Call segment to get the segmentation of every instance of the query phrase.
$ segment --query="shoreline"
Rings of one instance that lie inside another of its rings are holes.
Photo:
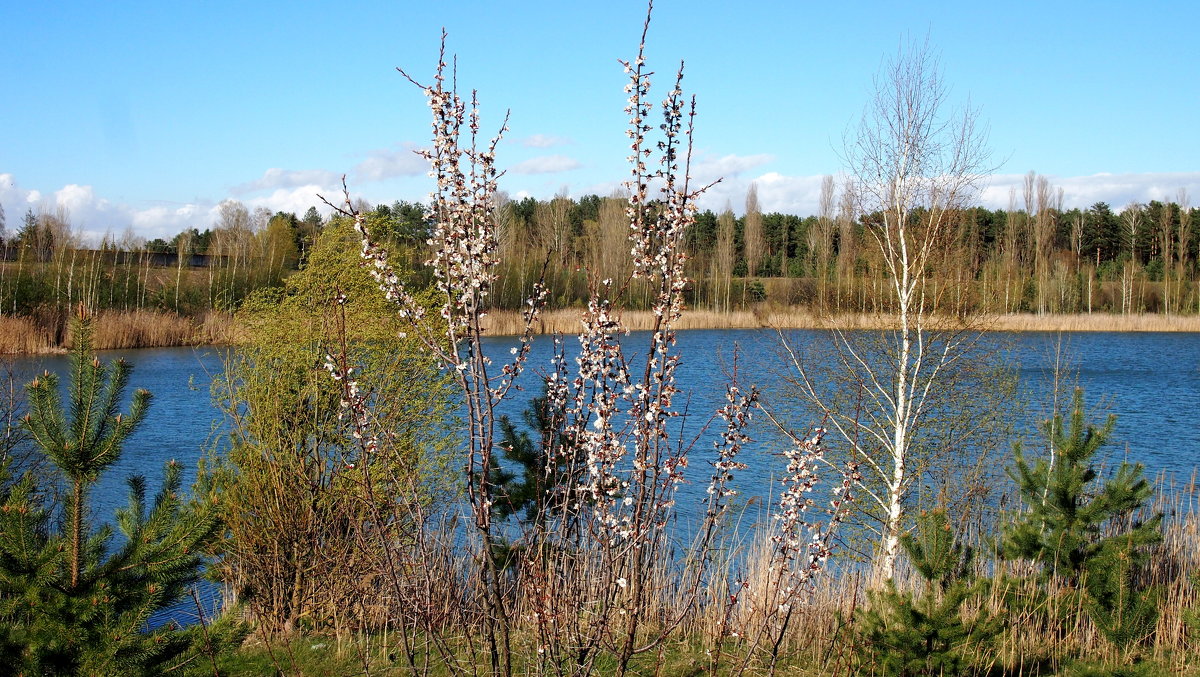
[[[230,313],[211,311],[197,317],[188,317],[168,311],[136,310],[126,311],[105,310],[96,314],[93,335],[94,350],[134,349],[145,348],[231,345],[236,343],[239,335],[238,326]],[[71,340],[68,317],[63,313],[48,313],[37,317],[0,315],[0,355],[10,356],[66,354],[71,346]]]
[[[970,325],[982,331],[1009,332],[1158,332],[1200,333],[1200,315],[1168,316],[1153,314],[1124,315],[1103,313],[1081,314],[1045,314],[1022,313],[1003,315],[981,315],[970,318]],[[685,311],[676,326],[677,330],[704,329],[821,329],[876,330],[893,328],[890,316],[873,314],[844,314],[833,316],[822,316],[803,309],[763,309],[725,313],[709,311]],[[581,309],[551,310],[542,313],[535,328],[537,334],[561,333],[569,334],[578,332]],[[493,336],[520,335],[522,326],[521,314],[516,311],[493,311],[485,318],[484,327]],[[648,311],[626,311],[620,314],[624,323],[631,332],[653,329],[653,314]],[[959,323],[955,318],[944,318],[943,326]],[[938,317],[929,319],[930,324],[938,323]]]
[[[105,311],[98,314],[94,342],[97,350],[167,347],[236,345],[240,332],[232,314],[212,312],[198,318],[189,318],[170,312],[144,311]],[[1200,315],[1166,316],[1155,314],[1123,315],[1105,313],[1040,315],[1039,314],[980,315],[970,319],[970,326],[983,331],[1004,332],[1157,332],[1200,333]],[[878,330],[891,328],[888,315],[848,314],[824,316],[799,308],[766,308],[726,313],[707,311],[685,311],[676,326],[677,330],[716,329],[823,329]],[[0,355],[64,354],[71,343],[64,321],[57,318],[48,323],[42,318],[0,316]],[[581,309],[559,309],[542,313],[535,329],[536,334],[577,333]],[[518,336],[523,328],[520,311],[499,310],[489,313],[484,319],[484,327],[490,336]],[[631,332],[653,329],[653,314],[648,311],[624,311],[621,318]],[[958,323],[954,318],[943,318],[942,327]],[[929,319],[930,324],[938,323],[937,317]]]

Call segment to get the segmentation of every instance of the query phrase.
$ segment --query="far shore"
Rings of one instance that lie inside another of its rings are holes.
[[[241,336],[236,320],[231,314],[211,312],[200,318],[189,318],[162,311],[102,311],[98,316],[94,340],[96,349],[121,349],[213,345],[235,345]],[[1200,315],[1118,314],[1094,313],[1090,314],[1017,314],[972,316],[968,327],[984,331],[1049,332],[1111,331],[1120,332],[1200,332]],[[725,313],[704,310],[686,311],[676,325],[677,329],[888,329],[894,325],[888,315],[862,314],[820,315],[801,308],[765,308]],[[58,318],[47,323],[24,317],[0,316],[0,354],[14,355],[64,353],[71,343],[65,322]],[[580,327],[581,309],[561,309],[542,313],[533,329],[537,334],[576,333]],[[485,331],[494,336],[518,335],[523,332],[522,316],[518,311],[491,311],[484,319]],[[631,331],[652,330],[654,317],[650,311],[623,311],[623,324]],[[932,318],[928,326],[963,326],[960,320]]]
[[[1200,332],[1200,315],[1118,314],[1099,313],[1083,314],[1021,314],[971,316],[968,323],[971,328],[987,331],[1037,332],[1080,332],[1084,331],[1143,332]],[[705,310],[684,312],[675,327],[680,330],[695,329],[888,329],[895,326],[892,316],[875,314],[820,315],[801,308],[783,308],[723,313]],[[579,332],[581,312],[578,308],[543,312],[533,330],[538,334],[560,333],[569,334]],[[485,320],[485,326],[492,335],[519,335],[523,329],[521,314],[515,311],[493,311]],[[648,311],[625,311],[621,314],[624,325],[631,331],[651,330],[654,324],[654,315]],[[962,326],[962,322],[953,318],[929,320],[929,326]]]

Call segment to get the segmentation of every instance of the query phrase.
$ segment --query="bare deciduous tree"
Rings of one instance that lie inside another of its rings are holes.
[[[727,208],[719,215],[717,225],[717,239],[713,257],[713,263],[711,275],[712,301],[716,310],[727,312],[731,311],[730,300],[734,262],[734,238],[735,220],[731,209]]]
[[[557,193],[551,201],[538,203],[534,213],[534,223],[540,248],[549,251],[560,266],[565,267],[572,257],[570,211],[572,203],[565,188]]]
[[[585,222],[585,233],[587,240],[587,265],[590,276],[597,282],[607,279],[612,280],[623,279],[629,275],[632,267],[632,258],[627,244],[629,228],[625,213],[627,202],[627,196],[616,193],[610,197],[602,200],[599,207],[597,220]]]
[[[1025,176],[1024,186],[1025,214],[1030,224],[1031,244],[1030,256],[1034,266],[1034,277],[1037,290],[1037,313],[1042,314],[1047,313],[1047,288],[1049,284],[1049,255],[1057,225],[1057,214],[1061,212],[1062,196],[1062,189],[1052,187],[1047,178],[1032,171]]]
[[[822,180],[819,202],[819,213],[815,224],[806,231],[806,243],[811,260],[812,274],[816,281],[817,303],[818,308],[824,309],[828,302],[829,263],[832,249],[832,238],[835,215],[835,183],[833,175],[825,175]]]
[[[851,177],[843,186],[837,219],[838,231],[837,262],[837,311],[845,311],[842,305],[843,289],[852,289],[857,257],[857,240],[855,227],[856,211],[855,183]]]
[[[1180,188],[1177,194],[1176,204],[1178,205],[1179,215],[1177,227],[1177,240],[1176,244],[1177,260],[1181,268],[1186,267],[1188,262],[1191,245],[1192,230],[1191,225],[1191,213],[1189,196],[1186,189]]]
[[[746,196],[743,231],[744,253],[747,266],[747,273],[750,278],[756,276],[764,253],[764,245],[762,215],[760,210],[756,184],[751,183]]]
[[[947,94],[936,60],[925,44],[903,48],[876,79],[876,93],[846,149],[859,212],[868,216],[866,230],[874,241],[887,276],[890,330],[876,334],[833,332],[845,380],[860,392],[855,407],[836,406],[827,387],[817,383],[798,351],[789,345],[802,393],[827,414],[832,427],[847,443],[867,475],[880,539],[876,572],[885,579],[894,576],[910,491],[920,479],[918,457],[940,408],[952,401],[951,391],[965,384],[959,371],[977,336],[963,320],[933,317],[937,302],[931,269],[955,214],[974,193],[986,159],[984,136],[976,125],[976,112],[969,108],[947,115]]]

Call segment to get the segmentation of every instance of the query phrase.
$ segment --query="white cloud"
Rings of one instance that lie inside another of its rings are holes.
[[[54,202],[57,207],[64,208],[76,219],[83,218],[88,214],[108,211],[110,206],[107,200],[97,199],[91,186],[82,186],[70,183],[54,193]]]
[[[429,169],[428,162],[417,154],[414,146],[406,144],[402,149],[384,149],[372,151],[367,159],[358,164],[354,169],[354,174],[358,181],[379,181],[398,176],[415,176],[427,173]]]
[[[21,188],[12,174],[0,174],[0,203],[5,206],[6,225],[10,233],[19,229],[25,211],[52,212],[61,209],[65,211],[71,225],[85,242],[95,244],[106,234],[119,233],[131,226],[144,238],[170,237],[185,227],[197,225],[203,229],[211,219],[206,216],[200,221],[186,211],[158,206],[142,209],[110,201],[96,195],[93,187],[88,185],[69,184],[48,194],[38,190]]]
[[[531,174],[552,173],[573,170],[582,166],[579,161],[564,155],[550,155],[531,158],[509,168],[509,171],[515,174]]]
[[[719,179],[727,180],[755,168],[771,162],[775,159],[771,154],[760,154],[744,156],[730,154],[719,157],[713,157],[701,155],[693,158],[691,165],[691,175],[693,179],[707,183]]]
[[[160,238],[168,239],[187,228],[195,228],[202,230],[208,229],[217,218],[217,204],[187,203],[175,206],[160,205],[130,211],[128,222],[137,234],[148,239]]]
[[[309,185],[317,185],[329,187],[336,186],[340,177],[332,172],[324,170],[287,170],[279,168],[270,168],[258,179],[235,186],[230,190],[233,194],[238,195],[265,190],[299,187]]]
[[[817,213],[822,176],[787,176],[774,172],[769,172],[756,177],[742,177],[734,176],[723,180],[708,190],[698,201],[699,208],[721,211],[728,205],[737,213],[743,213],[746,194],[752,181],[757,185],[760,210],[766,213],[777,212],[805,216]]]
[[[773,171],[757,176],[742,176],[732,173],[720,175],[694,173],[691,183],[692,189],[698,189],[720,177],[721,181],[711,186],[697,199],[697,207],[702,210],[723,211],[728,205],[735,213],[742,214],[744,207],[746,194],[752,181],[757,183],[760,210],[767,213],[776,212],[803,215],[816,214],[819,202],[819,195],[822,176],[785,176]],[[611,195],[617,192],[624,194],[626,189],[622,182],[612,181],[592,184],[581,190],[579,194]],[[748,159],[729,156],[708,164],[711,169],[723,164],[725,170],[749,165]],[[662,183],[654,180],[650,186],[651,194],[661,189]]]
[[[273,213],[278,211],[291,212],[301,217],[311,207],[315,206],[323,213],[330,211],[320,199],[322,195],[336,204],[342,199],[340,187],[332,194],[328,187],[312,184],[289,189],[279,189],[266,196],[247,200],[245,204],[251,210],[260,207],[265,207]],[[360,196],[352,195],[352,199]]]
[[[1068,177],[1046,176],[1051,185],[1063,189],[1063,204],[1066,209],[1077,208],[1085,209],[1098,202],[1107,202],[1115,211],[1132,202],[1173,201],[1177,199],[1179,189],[1185,189],[1191,196],[1200,196],[1200,172],[1176,172],[1172,173],[1132,173],[1120,174],[1102,173],[1085,176]],[[978,201],[991,209],[1008,208],[1010,190],[1015,190],[1017,209],[1023,209],[1023,189],[1024,175],[1008,174],[991,176]]]
[[[112,202],[96,194],[93,186],[69,184],[47,196],[43,192],[21,188],[12,174],[0,174],[0,202],[4,207],[9,232],[17,230],[26,209],[52,211],[58,208],[66,209],[71,224],[85,241],[95,245],[107,233],[121,234],[129,226],[140,236],[147,239],[160,238],[169,239],[182,230],[194,227],[201,230],[211,227],[216,220],[219,200],[200,199],[184,203],[153,203],[142,207]],[[301,215],[310,207],[316,206],[323,215],[331,211],[320,201],[318,194],[332,199],[341,199],[340,187],[310,183],[293,187],[279,188],[267,194],[244,201],[248,208],[265,207],[272,212],[283,211]]]
[[[531,135],[520,140],[519,142],[523,147],[540,148],[547,148],[570,144],[571,140],[565,137],[541,134],[540,133]]]

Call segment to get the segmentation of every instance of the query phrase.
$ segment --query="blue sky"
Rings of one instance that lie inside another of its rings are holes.
[[[494,129],[511,109],[510,130],[499,152],[503,189],[513,196],[608,193],[624,178],[624,75],[616,59],[633,57],[646,7],[638,0],[603,3],[408,1],[353,3],[261,2],[5,3],[1,10],[0,200],[12,230],[27,209],[69,208],[72,222],[84,235],[131,230],[144,237],[169,236],[187,226],[210,226],[217,203],[225,199],[301,213],[347,173],[353,193],[372,202],[425,199],[431,185],[412,149],[427,143],[429,122],[421,93],[394,70],[402,66],[420,80],[433,72],[441,28],[447,29],[461,87],[479,89],[486,129]],[[970,101],[981,110],[997,170],[979,200],[995,208],[1007,205],[1009,188],[1032,169],[1063,188],[1067,207],[1175,197],[1183,187],[1200,203],[1199,44],[1194,38],[1200,11],[1193,2],[923,3],[752,3],[658,0],[649,36],[648,59],[664,89],[681,59],[687,61],[686,89],[699,97],[695,160],[700,178],[725,177],[702,206],[739,210],[749,183],[756,180],[764,210],[812,214],[822,175],[841,172],[841,141],[872,93],[872,77],[904,40],[928,38],[939,55],[953,102]]]

